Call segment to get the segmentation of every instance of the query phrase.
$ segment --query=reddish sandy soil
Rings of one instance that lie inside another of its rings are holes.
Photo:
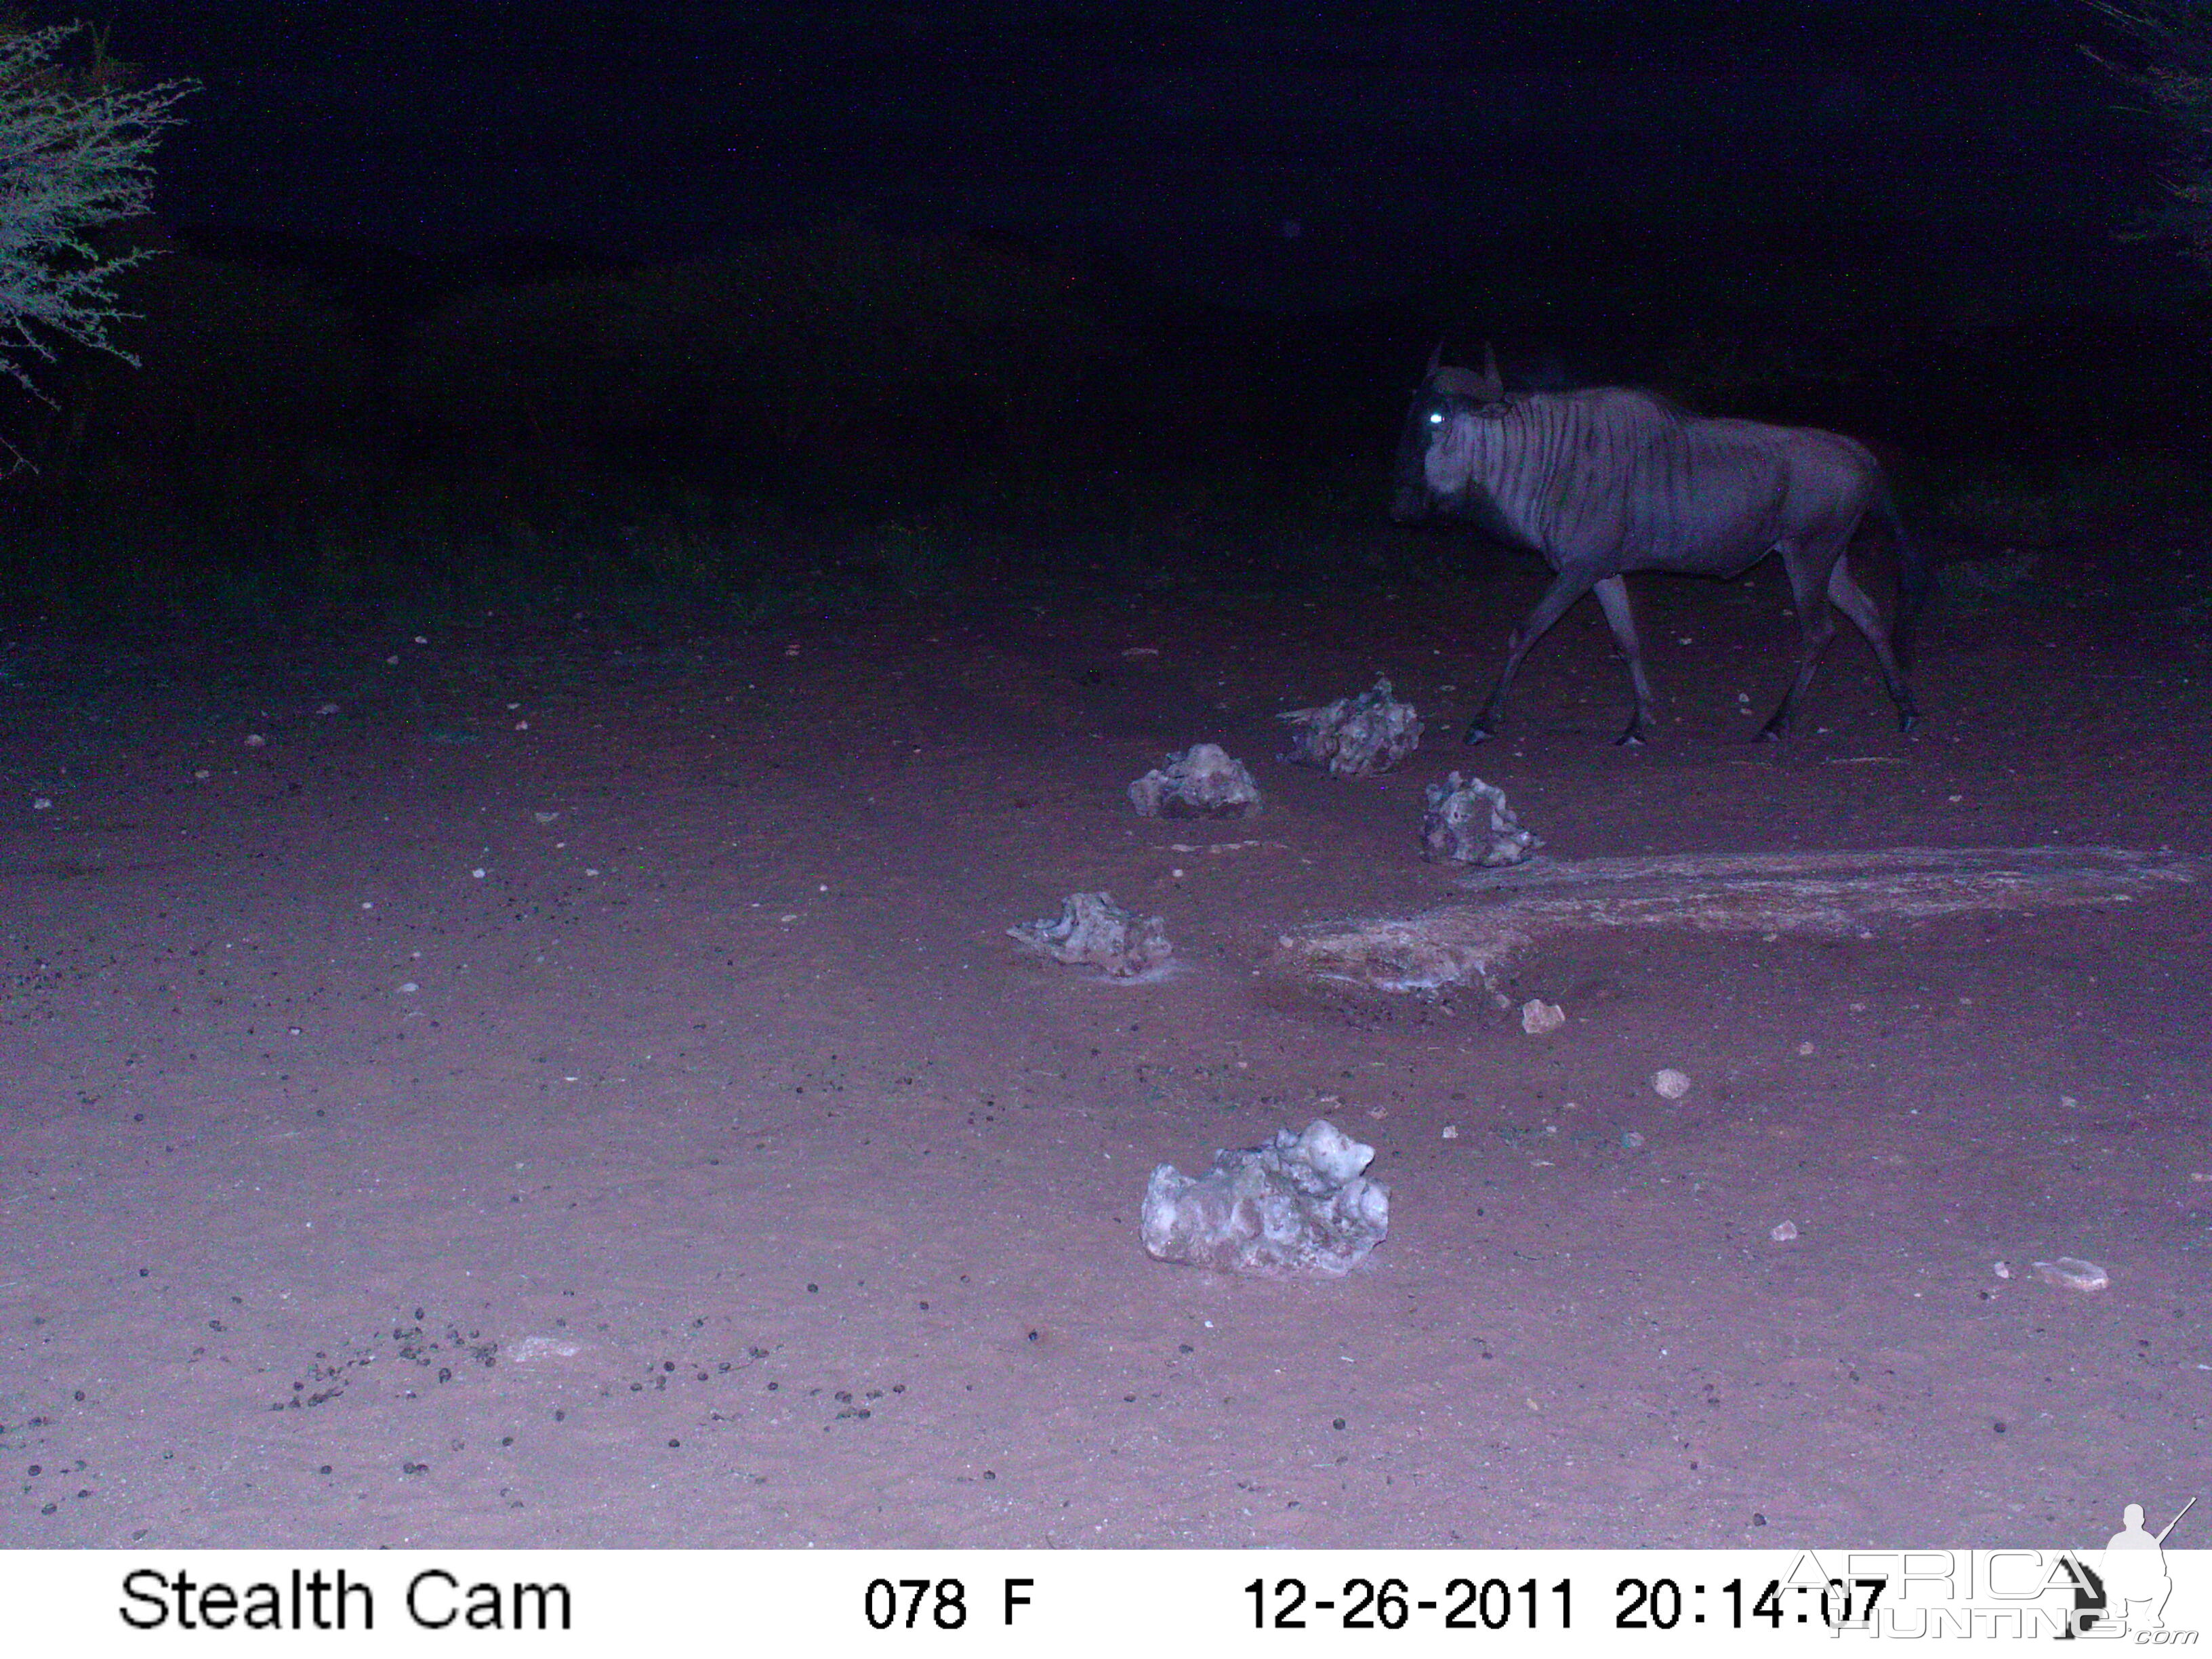
[[[1454,738],[1535,573],[1505,567],[1481,610],[1407,599],[1234,615],[1127,610],[644,640],[507,628],[246,662],[202,641],[155,656],[57,646],[16,629],[0,691],[0,1545],[36,1546],[1204,1546],[2094,1544],[2130,1499],[2165,1515],[2202,1483],[2212,1396],[2204,887],[2130,906],[1901,926],[1862,941],[1591,934],[1528,956],[1510,990],[1565,1005],[1565,1029],[1534,1039],[1486,998],[1349,1005],[1257,973],[1285,924],[1417,909],[1453,890],[1417,854],[1420,786],[1470,758]],[[2188,632],[2066,606],[1952,611],[1922,653],[1923,732],[1896,732],[1861,643],[1841,638],[1797,741],[1745,743],[1781,684],[1790,640],[1773,580],[1647,586],[1667,741],[1617,751],[1626,684],[1588,605],[1533,658],[1504,738],[1471,757],[1563,858],[1658,852],[2086,842],[2201,853],[2207,844],[2205,666]],[[1389,1239],[1350,1277],[1315,1281],[1227,1278],[1148,1260],[1135,1231],[1145,1177],[1324,1114],[1371,1143],[1394,1199]],[[1401,775],[1347,783],[1279,765],[1273,711],[1364,688],[1380,668],[1436,722]],[[1002,931],[1096,887],[1168,919],[1179,973],[1127,988],[1022,955]],[[1210,738],[1253,763],[1270,808],[1249,826],[1139,821],[1121,787],[1171,749]],[[2100,1294],[2047,1286],[2027,1264],[2067,1255],[2109,1268]],[[1695,1080],[1678,1105],[1650,1086],[1661,1066]]]

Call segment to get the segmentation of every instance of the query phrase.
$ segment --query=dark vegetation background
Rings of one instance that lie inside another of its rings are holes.
[[[2200,523],[2212,357],[2202,272],[2163,245],[2116,240],[2125,207],[2156,192],[2156,137],[2041,10],[2043,57],[2024,66],[2000,58],[1966,100],[1939,86],[1911,122],[1893,107],[1915,78],[1895,42],[1838,28],[1842,63],[1776,82],[1825,89],[1806,100],[1771,93],[1771,144],[1728,172],[1680,92],[1669,128],[1623,118],[1585,142],[1569,119],[1481,107],[1489,173],[1463,160],[1462,222],[1418,235],[1382,217],[1316,250],[1284,219],[1273,282],[1224,277],[1202,245],[1176,260],[1140,256],[1145,237],[1174,231],[1170,207],[1120,242],[1092,228],[976,229],[989,216],[793,197],[726,234],[629,238],[620,256],[580,235],[527,232],[417,247],[241,215],[194,220],[211,164],[179,137],[180,210],[131,233],[168,251],[127,276],[120,340],[144,365],[71,356],[47,377],[59,405],[0,402],[38,469],[0,485],[0,605],[64,627],[336,628],[495,611],[760,619],[1194,591],[1260,597],[1377,582],[1453,586],[1497,568],[1464,532],[1406,532],[1383,519],[1384,482],[1406,398],[1432,342],[1473,360],[1488,338],[1522,386],[1644,383],[1702,410],[1830,427],[1869,439],[1891,462],[1912,526],[1956,571],[1952,599],[2078,587],[2081,567],[2171,590]],[[1400,148],[1337,168],[1376,204],[1446,187]],[[1526,27],[1485,63],[1526,57],[1519,99],[1561,70]],[[192,121],[221,127],[224,80],[214,73]],[[1637,87],[1666,67],[1615,65]]]

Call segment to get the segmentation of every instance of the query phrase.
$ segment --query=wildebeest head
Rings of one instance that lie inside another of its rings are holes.
[[[1503,384],[1492,349],[1486,343],[1484,368],[1480,371],[1442,364],[1441,343],[1431,351],[1421,386],[1414,395],[1394,466],[1391,516],[1397,523],[1416,523],[1451,505],[1435,494],[1425,475],[1425,460],[1431,443],[1454,409],[1496,406],[1504,397]]]

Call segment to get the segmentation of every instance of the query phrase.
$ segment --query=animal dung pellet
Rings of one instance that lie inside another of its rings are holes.
[[[1132,978],[1164,966],[1173,954],[1162,916],[1141,917],[1115,903],[1108,892],[1076,893],[1066,898],[1060,915],[1007,928],[1009,937],[1064,964],[1091,966],[1115,978]]]
[[[1260,1147],[1217,1152],[1212,1169],[1202,1176],[1186,1176],[1165,1163],[1153,1170],[1143,1202],[1139,1232],[1146,1251],[1157,1260],[1213,1269],[1254,1272],[1316,1271],[1334,1275],[1348,1272],[1388,1234],[1388,1188],[1364,1177],[1375,1148],[1354,1140],[1325,1119],[1316,1119],[1301,1133],[1282,1128]]]
[[[1255,816],[1261,809],[1261,796],[1247,768],[1217,744],[1200,742],[1178,755],[1169,756],[1164,766],[1128,784],[1127,795],[1138,813],[1146,817],[1224,818]]]
[[[1431,860],[1459,862],[1492,869],[1523,863],[1544,842],[1523,826],[1509,806],[1503,790],[1476,777],[1464,779],[1454,770],[1443,783],[1426,786],[1426,808],[1422,825],[1424,855]]]
[[[1521,1011],[1521,1024],[1524,1033],[1532,1036],[1541,1036],[1560,1029],[1566,1022],[1566,1015],[1561,1006],[1532,998],[1523,1005]]]
[[[1670,1067],[1658,1070],[1651,1079],[1652,1088],[1662,1097],[1670,1101],[1680,1101],[1690,1092],[1692,1085],[1691,1079],[1682,1072]]]
[[[1391,769],[1416,750],[1424,726],[1413,706],[1394,699],[1389,679],[1379,677],[1372,690],[1319,707],[1291,711],[1277,716],[1291,727],[1291,747],[1282,757],[1290,763],[1322,767],[1336,776],[1369,776]]]
[[[2087,1292],[2102,1291],[2109,1286],[2110,1279],[2106,1270],[2098,1264],[2084,1259],[2061,1257],[2051,1261],[2036,1261],[2033,1265],[2039,1278],[2054,1286]]]

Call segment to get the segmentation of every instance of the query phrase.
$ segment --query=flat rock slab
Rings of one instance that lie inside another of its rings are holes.
[[[1460,884],[1474,896],[1413,917],[1312,925],[1279,938],[1276,968],[1302,979],[1392,992],[1427,993],[1489,979],[1504,963],[1554,933],[1607,927],[1672,927],[1712,933],[1869,936],[1881,923],[1978,912],[2020,911],[2126,902],[2197,880],[2195,863],[2176,856],[2100,846],[1653,856],[1565,862],[1538,859],[1516,868],[1477,872]]]

